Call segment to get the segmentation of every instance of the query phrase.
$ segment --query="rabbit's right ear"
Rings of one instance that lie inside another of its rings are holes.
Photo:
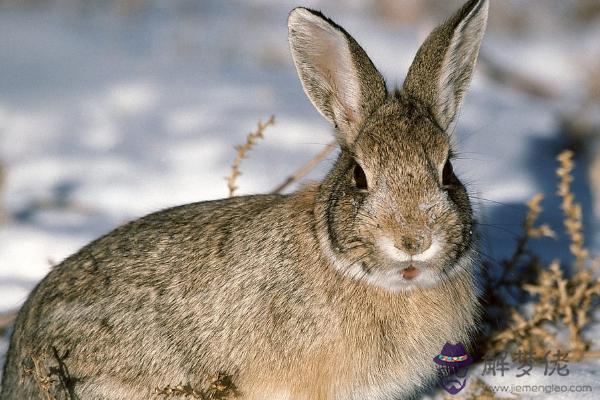
[[[384,80],[362,48],[358,44],[345,30],[318,12],[304,8],[295,8],[290,14],[288,20],[289,40],[292,56],[299,76],[305,92],[317,110],[337,127],[341,144],[351,144],[356,137],[365,118],[384,102],[387,95]]]
[[[455,119],[463,99],[465,92],[469,85],[485,30],[487,21],[489,4],[488,0],[470,0],[451,18],[432,32],[420,48],[410,68],[403,87],[404,92],[409,96],[420,101],[428,107],[442,129],[446,130]]]

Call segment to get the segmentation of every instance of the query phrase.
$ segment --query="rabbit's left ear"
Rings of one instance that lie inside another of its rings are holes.
[[[420,101],[429,108],[439,125],[446,130],[455,119],[463,100],[464,94],[469,85],[487,23],[489,4],[488,0],[470,0],[451,18],[432,32],[420,48],[410,68],[403,87],[404,93],[411,97]]]
[[[384,80],[364,51],[352,37],[339,26],[319,12],[299,7],[291,11],[288,19],[289,39],[291,51],[296,68],[305,92],[318,111],[338,128],[339,140],[341,144],[352,144],[366,117],[384,102],[387,96]]]

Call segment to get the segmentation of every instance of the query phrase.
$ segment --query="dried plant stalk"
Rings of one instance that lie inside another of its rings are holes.
[[[548,224],[542,224],[536,227],[536,222],[542,211],[541,203],[544,198],[543,194],[537,193],[527,204],[529,210],[524,223],[525,233],[524,237],[527,238],[543,238],[541,237],[555,238],[556,234]]]
[[[553,238],[557,236],[550,226],[546,224],[536,226],[537,219],[543,210],[541,206],[541,203],[544,197],[540,192],[527,202],[528,211],[523,224],[523,233],[517,240],[517,244],[511,258],[503,263],[504,267],[503,275],[508,275],[514,271],[521,258],[525,255],[526,249],[530,239],[536,239],[544,237]]]
[[[233,197],[237,188],[236,183],[237,178],[241,175],[240,169],[239,169],[241,162],[247,155],[247,154],[253,147],[258,140],[264,138],[264,132],[266,128],[275,124],[275,117],[271,116],[265,123],[259,120],[256,130],[247,134],[246,141],[243,145],[235,146],[236,156],[231,166],[230,175],[226,178],[229,192],[229,197]]]
[[[277,194],[282,192],[286,188],[293,183],[300,180],[305,176],[312,170],[332,152],[336,147],[336,141],[331,141],[333,142],[328,143],[325,147],[310,160],[305,164],[288,177],[270,193]]]
[[[582,216],[582,210],[581,205],[575,202],[575,197],[571,190],[571,184],[573,180],[571,173],[574,168],[574,164],[572,159],[574,154],[572,151],[568,150],[561,153],[557,158],[560,163],[557,173],[559,179],[558,194],[562,199],[561,210],[562,208],[565,217],[564,221],[564,225],[571,241],[570,250],[576,259],[576,266],[580,271],[584,268],[585,262],[589,257],[588,251],[584,248],[584,240]]]

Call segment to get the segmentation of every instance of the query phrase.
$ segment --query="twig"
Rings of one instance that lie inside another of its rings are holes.
[[[4,331],[7,328],[15,321],[17,315],[17,311],[12,311],[2,314],[0,314],[0,332]]]
[[[333,141],[328,144],[318,153],[310,160],[288,177],[270,193],[273,194],[277,194],[282,192],[286,188],[293,183],[300,180],[305,176],[312,170],[332,152],[336,147],[336,143],[337,142]]]
[[[50,368],[51,375],[57,376],[62,389],[69,400],[79,400],[74,390],[74,385],[80,381],[79,379],[72,377],[66,364],[64,360],[68,358],[69,352],[68,350],[61,356],[55,346],[51,346],[53,356],[57,364],[55,367]]]
[[[229,191],[229,197],[234,197],[235,190],[237,189],[236,183],[237,177],[241,175],[239,168],[241,162],[246,156],[248,151],[252,149],[257,140],[264,138],[264,130],[275,123],[275,119],[272,115],[264,124],[260,120],[256,129],[254,132],[250,132],[247,136],[246,141],[243,145],[239,145],[235,147],[236,151],[236,156],[231,166],[231,171],[229,177],[226,178]]]
[[[43,359],[38,358],[31,355],[30,357],[33,364],[33,368],[28,368],[24,367],[23,372],[24,375],[28,375],[32,377],[38,386],[45,399],[46,400],[57,400],[55,396],[52,394],[52,390],[56,384],[56,380],[51,377],[48,373],[44,364]]]
[[[547,99],[555,99],[559,97],[558,91],[554,88],[532,77],[516,71],[512,70],[500,65],[485,55],[480,54],[478,64],[483,67],[483,72],[491,79],[503,85],[508,86],[532,96]]]
[[[505,269],[504,273],[511,272],[518,263],[521,257],[525,255],[530,239],[535,239],[545,237],[554,238],[556,233],[546,224],[536,226],[536,222],[542,211],[541,205],[540,205],[544,197],[540,192],[527,202],[528,210],[524,223],[524,233],[518,238],[516,247],[511,258],[503,263],[506,268]]]

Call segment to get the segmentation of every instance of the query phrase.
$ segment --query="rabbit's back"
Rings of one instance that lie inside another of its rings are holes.
[[[184,384],[199,385],[202,379],[217,372],[235,374],[256,356],[251,349],[275,349],[283,355],[303,346],[290,346],[290,337],[286,336],[286,325],[295,332],[301,329],[307,342],[318,340],[312,334],[320,323],[307,306],[307,298],[318,299],[307,295],[310,284],[293,260],[316,253],[307,239],[313,236],[308,218],[312,210],[290,205],[285,196],[254,196],[244,198],[192,204],[155,213],[121,227],[92,243],[53,269],[34,291],[23,308],[16,324],[7,361],[4,384],[8,399],[20,398],[29,385],[35,385],[33,379],[26,380],[24,386],[17,382],[33,358],[44,359],[48,366],[58,365],[57,355],[68,369],[78,393],[87,387],[102,392],[98,385],[126,388],[129,380],[135,393],[161,386]],[[126,390],[122,393],[114,392],[115,398],[134,398]],[[304,254],[299,254],[299,240],[305,240]],[[86,376],[100,377],[86,383]],[[120,382],[110,382],[113,376]]]

